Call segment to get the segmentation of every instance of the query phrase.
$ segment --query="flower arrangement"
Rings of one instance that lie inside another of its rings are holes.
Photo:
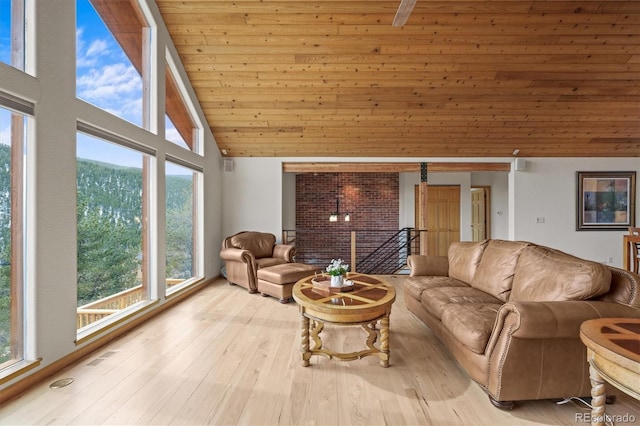
[[[345,263],[342,259],[332,259],[331,263],[326,267],[326,271],[329,275],[334,276],[340,276],[345,274],[349,269],[349,265]]]

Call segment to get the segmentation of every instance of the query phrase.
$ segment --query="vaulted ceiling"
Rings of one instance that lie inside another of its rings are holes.
[[[364,157],[511,157],[516,149],[521,157],[593,156],[598,157],[640,157],[640,1],[484,0],[419,0],[404,27],[391,26],[399,0],[156,0],[221,152],[229,156]]]

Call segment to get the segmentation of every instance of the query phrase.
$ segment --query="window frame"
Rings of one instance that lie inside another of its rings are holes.
[[[156,26],[145,4],[135,0],[118,3],[119,7],[113,7],[108,4],[113,0],[84,0],[92,7],[120,48],[140,77],[142,88],[140,95],[142,105],[141,116],[134,119],[140,121],[140,127],[157,134],[157,90],[153,90],[156,86],[157,67],[156,54],[157,37],[155,37],[155,30]],[[80,99],[93,105],[101,110],[127,121],[137,125],[126,117],[110,112],[102,106],[94,104],[92,101],[79,97],[76,88],[76,96]],[[134,20],[139,26],[139,40],[132,34],[137,34],[132,29]],[[76,32],[79,23],[76,16]],[[127,3],[131,8],[123,8]],[[76,7],[79,0],[75,0]]]
[[[141,166],[142,178],[141,211],[142,216],[141,242],[142,255],[141,266],[141,280],[143,299],[113,314],[77,329],[77,338],[76,343],[80,344],[106,329],[156,302],[158,298],[157,286],[153,285],[158,257],[156,240],[157,218],[157,191],[154,177],[157,169],[157,150],[124,137],[115,134],[82,121],[77,121],[77,132],[113,145],[132,150],[142,155],[142,162]]]
[[[7,46],[9,51],[9,62],[0,61],[20,71],[25,72],[27,45],[27,22],[26,17],[27,7],[26,0],[10,0],[9,3],[10,14],[9,19],[9,36],[10,41]]]
[[[27,150],[26,146],[30,143],[32,123],[34,119],[34,105],[28,101],[0,92],[0,107],[10,114],[11,128],[10,153],[10,189],[11,193],[10,212],[11,229],[10,244],[10,310],[9,314],[10,322],[10,345],[11,359],[0,365],[0,370],[10,369],[25,362],[27,350],[26,327],[26,314],[25,298],[27,291],[27,284],[25,263],[27,255],[26,226],[28,209],[26,205],[27,195],[27,161],[25,157]]]
[[[167,155],[165,161],[184,168],[192,172],[192,216],[193,220],[192,239],[193,248],[192,257],[192,264],[193,272],[191,277],[180,284],[171,287],[165,286],[165,291],[167,295],[173,294],[185,287],[204,279],[204,255],[203,232],[204,221],[203,190],[204,175],[203,168],[171,155]],[[166,239],[166,228],[167,224],[165,221],[165,265],[167,260]],[[167,169],[165,163],[165,183]],[[165,270],[165,282],[168,277]],[[165,201],[165,214],[166,212],[166,199]]]

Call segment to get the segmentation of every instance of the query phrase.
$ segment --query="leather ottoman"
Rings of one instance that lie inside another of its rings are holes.
[[[279,299],[280,303],[288,303],[292,298],[292,288],[295,283],[301,279],[314,274],[316,272],[321,272],[321,269],[316,266],[298,263],[286,263],[258,269],[257,274],[258,279],[257,286],[257,290],[265,297],[270,295]]]

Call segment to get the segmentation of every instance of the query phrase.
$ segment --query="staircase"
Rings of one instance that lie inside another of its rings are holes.
[[[407,257],[411,254],[419,252],[419,238],[420,232],[414,230],[414,228],[403,228],[396,233],[363,259],[356,264],[355,270],[360,273],[388,275],[406,272]]]

